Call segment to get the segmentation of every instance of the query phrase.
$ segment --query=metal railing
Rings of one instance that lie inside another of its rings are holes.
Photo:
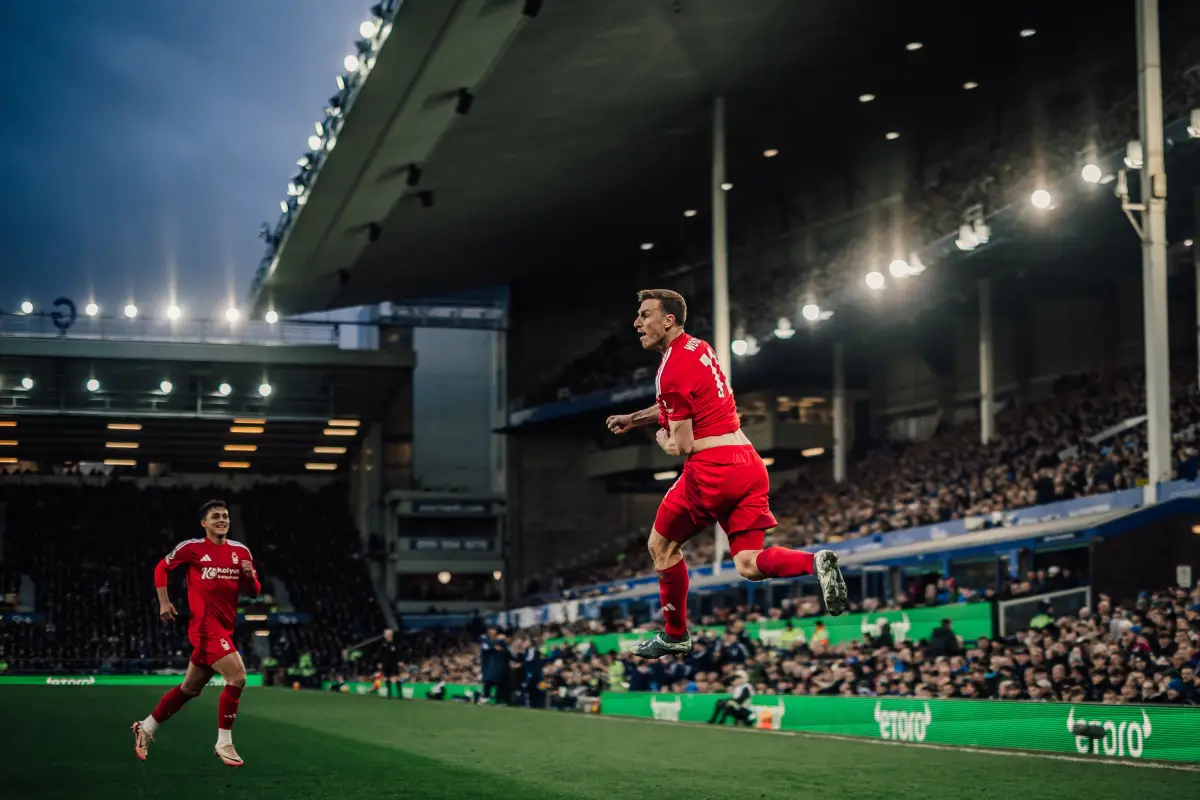
[[[339,346],[340,326],[336,323],[312,322],[281,322],[273,324],[254,320],[231,323],[226,321],[135,319],[107,317],[80,317],[67,329],[60,329],[49,314],[0,314],[0,337],[44,338],[107,341],[122,341],[237,345]]]
[[[1000,636],[1007,636],[1028,626],[1032,619],[1041,613],[1042,603],[1050,604],[1055,618],[1066,616],[1077,616],[1082,608],[1091,606],[1091,589],[1091,585],[1028,596],[1000,602],[997,606],[997,612]]]

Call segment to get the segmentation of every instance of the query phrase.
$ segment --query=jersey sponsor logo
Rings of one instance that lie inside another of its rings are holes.
[[[928,703],[923,703],[923,711],[899,711],[883,709],[882,701],[877,701],[874,712],[874,717],[879,727],[880,737],[886,740],[909,742],[924,742],[929,727],[934,723],[932,711]]]
[[[1091,720],[1076,717],[1073,705],[1066,720],[1067,732],[1075,736],[1075,748],[1081,754],[1089,754],[1121,757],[1142,758],[1145,743],[1153,733],[1152,724],[1145,709],[1137,709],[1141,715],[1141,720],[1115,722],[1111,719]],[[1106,716],[1115,716],[1113,709],[1089,709],[1090,713],[1102,713]]]
[[[230,567],[203,567],[201,570],[201,576],[202,580],[229,579],[237,579],[241,571]]]

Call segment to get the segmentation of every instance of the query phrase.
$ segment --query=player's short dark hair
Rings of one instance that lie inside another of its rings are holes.
[[[654,299],[659,301],[664,313],[674,316],[677,324],[681,329],[686,324],[687,308],[686,302],[681,294],[672,290],[662,289],[645,289],[638,292],[638,304],[648,299]]]
[[[216,499],[212,499],[203,504],[199,509],[200,519],[202,520],[206,519],[209,512],[214,509],[223,508],[227,509],[228,507],[224,500]]]

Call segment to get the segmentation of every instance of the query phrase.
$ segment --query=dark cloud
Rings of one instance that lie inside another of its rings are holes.
[[[209,0],[205,3],[152,0],[79,0],[51,4],[0,2],[0,61],[6,77],[1,94],[6,122],[0,126],[0,180],[4,185],[4,224],[0,229],[0,308],[13,309],[25,296],[44,304],[63,294],[84,302],[91,293],[110,312],[132,297],[143,307],[156,308],[174,291],[193,316],[210,316],[230,298],[244,298],[263,248],[256,236],[260,221],[275,219],[289,178],[323,105],[335,89],[335,77],[371,4],[366,0]]]

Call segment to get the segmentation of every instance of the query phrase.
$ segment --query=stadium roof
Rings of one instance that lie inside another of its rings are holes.
[[[881,196],[897,164],[933,163],[923,148],[961,146],[952,135],[1006,98],[1028,95],[1035,83],[1048,86],[1029,100],[1047,104],[1098,55],[1134,67],[1134,4],[1082,2],[849,2],[845,0],[659,0],[608,0],[598,3],[408,0],[403,4],[312,185],[276,228],[277,238],[256,281],[258,305],[288,313],[411,297],[569,270],[636,266],[705,255],[713,95],[727,97],[731,231],[774,205],[784,227],[805,215],[791,206],[799,186],[823,191],[837,177],[852,196]],[[468,114],[460,115],[463,88],[471,94]],[[649,253],[638,250],[641,241],[661,244]],[[904,132],[898,143],[884,138],[888,131]]]
[[[343,468],[369,423],[378,419],[411,372],[412,352],[342,350],[330,338],[331,326],[303,326],[309,344],[283,344],[291,335],[280,327],[272,331],[273,340],[213,343],[169,339],[142,327],[120,339],[116,323],[110,323],[104,338],[88,338],[86,322],[77,336],[7,335],[0,350],[0,464],[40,462],[58,465],[70,462],[135,461],[141,470],[151,463],[167,464],[175,472],[214,472],[220,462],[249,463],[245,469],[287,473],[304,472],[306,463],[328,463]],[[326,434],[331,419],[359,421],[337,425],[345,434]],[[315,452],[316,447],[345,448],[345,452]]]

